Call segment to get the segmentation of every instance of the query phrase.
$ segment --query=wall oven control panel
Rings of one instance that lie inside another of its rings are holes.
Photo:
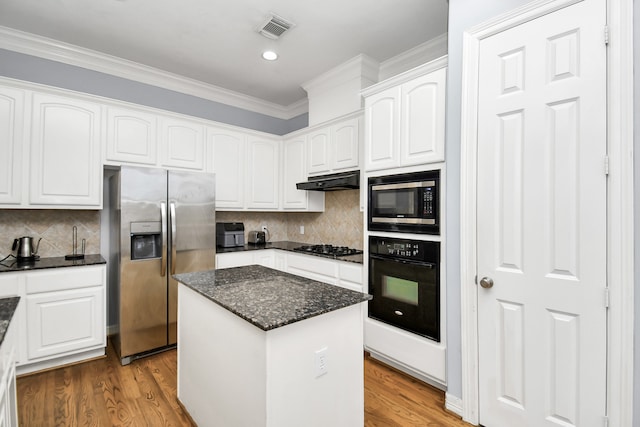
[[[420,241],[405,239],[389,238],[370,236],[370,246],[369,250],[370,254],[408,260],[430,263],[437,263],[439,259],[439,243],[428,241]]]

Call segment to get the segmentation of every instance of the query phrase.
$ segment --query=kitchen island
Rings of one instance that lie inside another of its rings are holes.
[[[178,398],[198,425],[287,427],[300,426],[362,426],[364,420],[363,352],[363,322],[362,303],[372,298],[367,295],[257,265],[174,275],[180,284],[178,301]]]

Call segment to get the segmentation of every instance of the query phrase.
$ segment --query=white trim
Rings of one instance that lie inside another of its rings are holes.
[[[416,78],[430,73],[448,66],[448,56],[446,55],[411,69],[407,71],[361,90],[360,94],[364,97],[367,97],[387,89],[412,80]]]
[[[388,78],[401,73],[404,71],[422,64],[436,58],[447,55],[448,51],[448,34],[444,33],[439,36],[380,63],[379,70],[378,81],[382,81]]]
[[[305,91],[310,92],[328,90],[346,82],[356,79],[361,79],[372,82],[377,82],[378,76],[378,71],[379,63],[374,59],[364,54],[360,54],[344,63],[337,66],[314,78],[300,85]]]
[[[633,250],[633,22],[633,0],[608,0],[610,36],[608,64],[608,113],[609,117],[608,130],[610,167],[609,184],[608,238],[609,242],[608,277],[611,296],[609,327],[607,406],[610,425],[632,425],[633,405],[633,318],[634,314],[633,295],[634,277]],[[468,30],[464,33],[461,120],[461,316],[462,378],[462,417],[466,421],[477,425],[479,421],[478,347],[477,324],[477,287],[474,282],[476,267],[476,208],[477,112],[479,45],[481,40],[502,31],[582,0],[538,0]]]
[[[477,125],[478,65],[479,39],[466,32],[463,37],[463,59],[461,113],[461,145],[460,229],[461,301],[461,319],[462,399],[463,403],[462,414],[463,420],[478,425],[479,387],[478,375],[477,296],[477,288],[475,284],[476,266],[476,193]]]
[[[445,393],[445,409],[461,417],[462,417],[462,406],[463,408],[462,400],[459,398],[449,394],[450,393]]]
[[[194,96],[216,102],[286,120],[293,118],[308,111],[308,104],[306,99],[284,106],[269,102],[253,97],[147,66],[110,55],[47,38],[5,27],[0,26],[0,48],[80,67]]]
[[[629,426],[638,424],[633,421],[633,378],[634,310],[634,204],[633,174],[633,96],[634,92],[633,71],[633,0],[608,0],[608,10],[610,38],[608,52],[608,154],[610,163],[608,205],[608,254],[608,278],[610,290],[608,372],[607,401],[609,426]]]

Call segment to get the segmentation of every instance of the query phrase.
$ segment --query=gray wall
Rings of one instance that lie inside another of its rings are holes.
[[[308,126],[308,114],[300,115],[289,120],[285,120],[192,96],[75,66],[1,49],[0,50],[0,76],[8,77],[101,96],[134,103],[220,122],[279,135],[285,134],[304,127]]]
[[[460,282],[460,158],[461,93],[463,35],[464,31],[489,19],[527,3],[529,0],[453,0],[449,2],[447,104],[446,145],[447,185],[446,210],[447,260],[446,272],[447,288],[447,358],[448,394],[462,398],[461,359]]]

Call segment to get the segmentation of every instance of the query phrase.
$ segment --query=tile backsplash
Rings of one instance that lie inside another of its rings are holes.
[[[243,222],[246,230],[260,230],[262,225],[266,225],[270,234],[270,241],[279,241],[286,240],[314,244],[322,243],[347,246],[362,249],[363,243],[363,214],[359,209],[359,190],[325,192],[325,213],[295,212],[216,212],[216,222]],[[43,257],[57,257],[72,253],[72,227],[77,226],[78,251],[80,251],[81,239],[86,239],[86,254],[100,254],[101,212],[93,210],[18,210],[0,209],[0,259],[15,252],[11,250],[14,239],[24,236],[34,237],[35,241],[42,237],[37,254]],[[300,226],[304,226],[304,234],[299,234]]]
[[[16,253],[11,250],[14,239],[24,236],[34,237],[36,243],[42,237],[37,254],[43,257],[57,257],[73,253],[72,236],[72,227],[77,226],[78,251],[81,251],[81,240],[86,238],[86,246],[85,253],[90,254],[100,253],[100,211],[88,210],[8,210],[0,209],[0,259],[11,253]]]
[[[363,243],[363,214],[360,210],[360,199],[359,190],[344,190],[325,192],[325,212],[321,213],[299,212],[216,212],[216,222],[243,222],[246,230],[260,230],[262,225],[266,225],[269,231],[271,241],[279,241],[286,240],[314,244],[325,244],[342,245],[362,249]],[[304,234],[300,234],[300,226],[304,226]]]

